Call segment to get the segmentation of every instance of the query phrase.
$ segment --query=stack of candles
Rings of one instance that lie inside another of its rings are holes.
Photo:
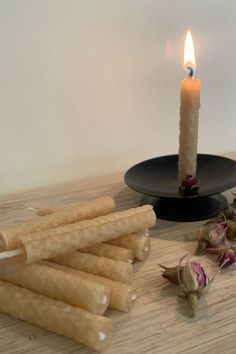
[[[148,228],[154,226],[156,218],[151,206],[138,207],[119,212],[112,212],[115,206],[114,200],[109,197],[102,197],[79,206],[64,209],[41,211],[44,216],[39,216],[21,225],[0,231],[1,262],[0,273],[0,295],[1,311],[54,332],[68,337],[99,351],[106,348],[110,340],[112,329],[112,324],[109,318],[102,316],[108,307],[122,311],[128,311],[132,306],[137,296],[131,286],[133,275],[133,260],[144,260],[148,257],[150,250],[150,241],[148,237]]]

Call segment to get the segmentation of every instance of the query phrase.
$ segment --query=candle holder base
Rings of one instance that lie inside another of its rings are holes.
[[[149,204],[153,205],[155,213],[159,218],[167,220],[182,222],[187,222],[204,220],[209,219],[213,217],[218,215],[222,210],[226,208],[228,204],[226,199],[223,195],[219,194],[214,196],[194,198],[190,199],[160,198],[152,198],[147,196],[143,197],[142,204]]]
[[[178,155],[172,155],[160,157],[144,161],[130,168],[126,173],[124,178],[127,185],[132,189],[145,195],[142,201],[143,205],[148,203],[154,205],[154,210],[159,218],[176,221],[192,221],[205,220],[218,215],[221,211],[227,207],[227,200],[220,193],[236,186],[236,161],[220,156],[202,154],[198,154],[197,161],[197,176],[200,180],[200,189],[198,195],[192,196],[184,196],[179,193],[178,186]]]

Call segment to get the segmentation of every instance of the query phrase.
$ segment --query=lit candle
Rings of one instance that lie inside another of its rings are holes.
[[[188,31],[185,39],[184,58],[184,67],[189,70],[189,74],[187,78],[181,81],[181,93],[180,116],[180,124],[179,147],[178,177],[179,185],[181,185],[183,180],[188,176],[196,177],[197,161],[197,152],[198,130],[198,123],[200,103],[200,89],[201,81],[193,76],[193,72],[195,68],[195,60],[193,40],[190,32]]]

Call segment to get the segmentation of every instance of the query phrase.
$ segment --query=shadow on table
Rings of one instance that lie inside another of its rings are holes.
[[[177,317],[182,321],[185,320],[188,322],[194,322],[201,319],[205,318],[209,318],[208,304],[207,299],[207,294],[202,296],[198,301],[198,307],[196,311],[196,317],[191,317],[189,312],[187,299],[184,298],[178,295],[179,291],[181,290],[180,287],[170,282],[165,285],[162,285],[157,297],[156,301],[160,301],[162,299],[172,298],[175,297],[176,299],[176,306],[173,306],[173,311],[176,312]],[[172,311],[170,307],[168,307],[168,311]]]
[[[127,187],[123,187],[114,197],[114,198],[116,205],[116,210],[124,210],[130,208],[137,207],[142,205],[142,201],[143,195],[139,193],[134,191]]]

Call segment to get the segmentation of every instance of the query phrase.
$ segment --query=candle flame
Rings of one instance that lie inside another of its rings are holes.
[[[184,55],[184,65],[187,69],[188,68],[194,69],[195,67],[195,53],[193,41],[190,30],[189,32],[188,30],[185,38]]]

